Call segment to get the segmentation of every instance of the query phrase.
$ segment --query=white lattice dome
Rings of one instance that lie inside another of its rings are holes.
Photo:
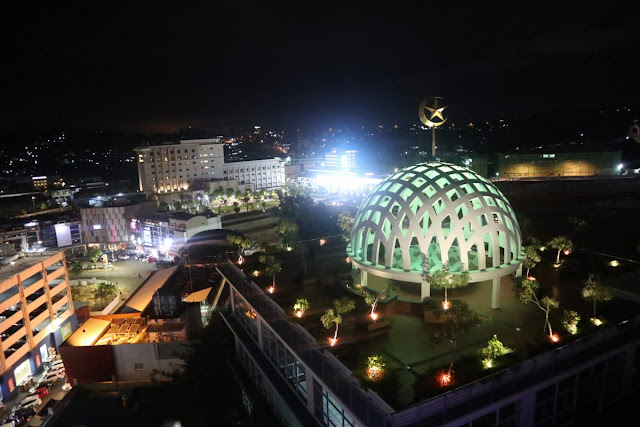
[[[428,162],[404,168],[380,183],[365,198],[356,215],[351,237],[351,242],[347,249],[354,265],[372,274],[404,281],[420,282],[423,271],[423,256],[430,272],[440,270],[443,264],[448,263],[451,272],[469,271],[471,281],[480,281],[500,277],[515,271],[522,261],[521,235],[518,223],[512,208],[503,194],[490,182],[473,171],[453,164],[436,162]]]

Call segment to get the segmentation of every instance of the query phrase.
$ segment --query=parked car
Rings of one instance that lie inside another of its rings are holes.
[[[42,403],[41,398],[37,395],[31,395],[33,396],[28,396],[23,399],[16,405],[12,408],[12,413],[16,413],[19,409],[30,408],[32,408],[41,404]]]
[[[63,363],[64,362],[60,359],[56,359],[47,364],[49,368],[50,368],[57,365],[62,365]]]
[[[52,381],[42,381],[37,384],[36,388],[46,388],[48,389],[54,386],[56,384]]]
[[[130,256],[125,254],[126,255],[119,255],[118,258],[120,260],[126,260],[130,259]]]
[[[42,399],[44,397],[49,395],[49,392],[47,388],[46,387],[42,387],[36,389],[28,395],[31,396],[32,396],[36,395]]]
[[[152,256],[152,257],[147,258],[146,261],[147,263],[151,263],[159,261],[158,260],[157,258]]]
[[[60,370],[60,371],[51,372],[46,375],[42,380],[46,382],[53,381],[53,382],[58,381],[64,379],[66,374],[64,370]]]
[[[21,408],[14,412],[9,419],[13,424],[15,426],[25,425],[36,413],[35,409],[32,406],[27,408]]]
[[[63,372],[65,369],[65,368],[63,364],[56,364],[58,365],[53,365],[48,368],[48,372],[57,372],[62,370]]]

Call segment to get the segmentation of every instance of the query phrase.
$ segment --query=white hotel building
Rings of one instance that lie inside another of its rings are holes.
[[[225,163],[224,158],[224,144],[218,137],[209,139],[186,140],[176,144],[169,144],[135,148],[138,160],[139,186],[141,191],[158,193],[187,190],[196,182],[204,182],[212,180],[238,180],[242,183],[253,183],[256,189],[265,189],[281,187],[285,184],[284,160],[277,158],[260,160]]]

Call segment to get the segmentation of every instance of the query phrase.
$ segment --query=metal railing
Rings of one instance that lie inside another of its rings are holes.
[[[225,264],[219,264],[216,269],[235,287],[277,334],[297,355],[330,390],[337,397],[346,405],[345,409],[354,414],[366,425],[372,427],[389,425],[389,413],[364,390],[360,386],[356,379],[347,373],[333,360],[321,351],[313,339],[287,320],[286,313],[274,302],[264,294],[263,290],[247,278],[245,274],[229,261]]]

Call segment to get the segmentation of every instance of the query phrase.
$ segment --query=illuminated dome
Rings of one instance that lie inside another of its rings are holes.
[[[366,286],[366,273],[397,280],[423,283],[422,297],[429,296],[428,284],[426,292],[423,278],[423,256],[430,273],[441,269],[447,263],[451,272],[470,271],[470,281],[475,282],[498,278],[515,272],[522,262],[521,233],[513,210],[505,196],[490,182],[473,171],[450,163],[430,162],[404,168],[380,183],[365,198],[356,215],[351,237],[351,242],[347,250],[355,267],[360,268],[365,274],[363,282]]]

